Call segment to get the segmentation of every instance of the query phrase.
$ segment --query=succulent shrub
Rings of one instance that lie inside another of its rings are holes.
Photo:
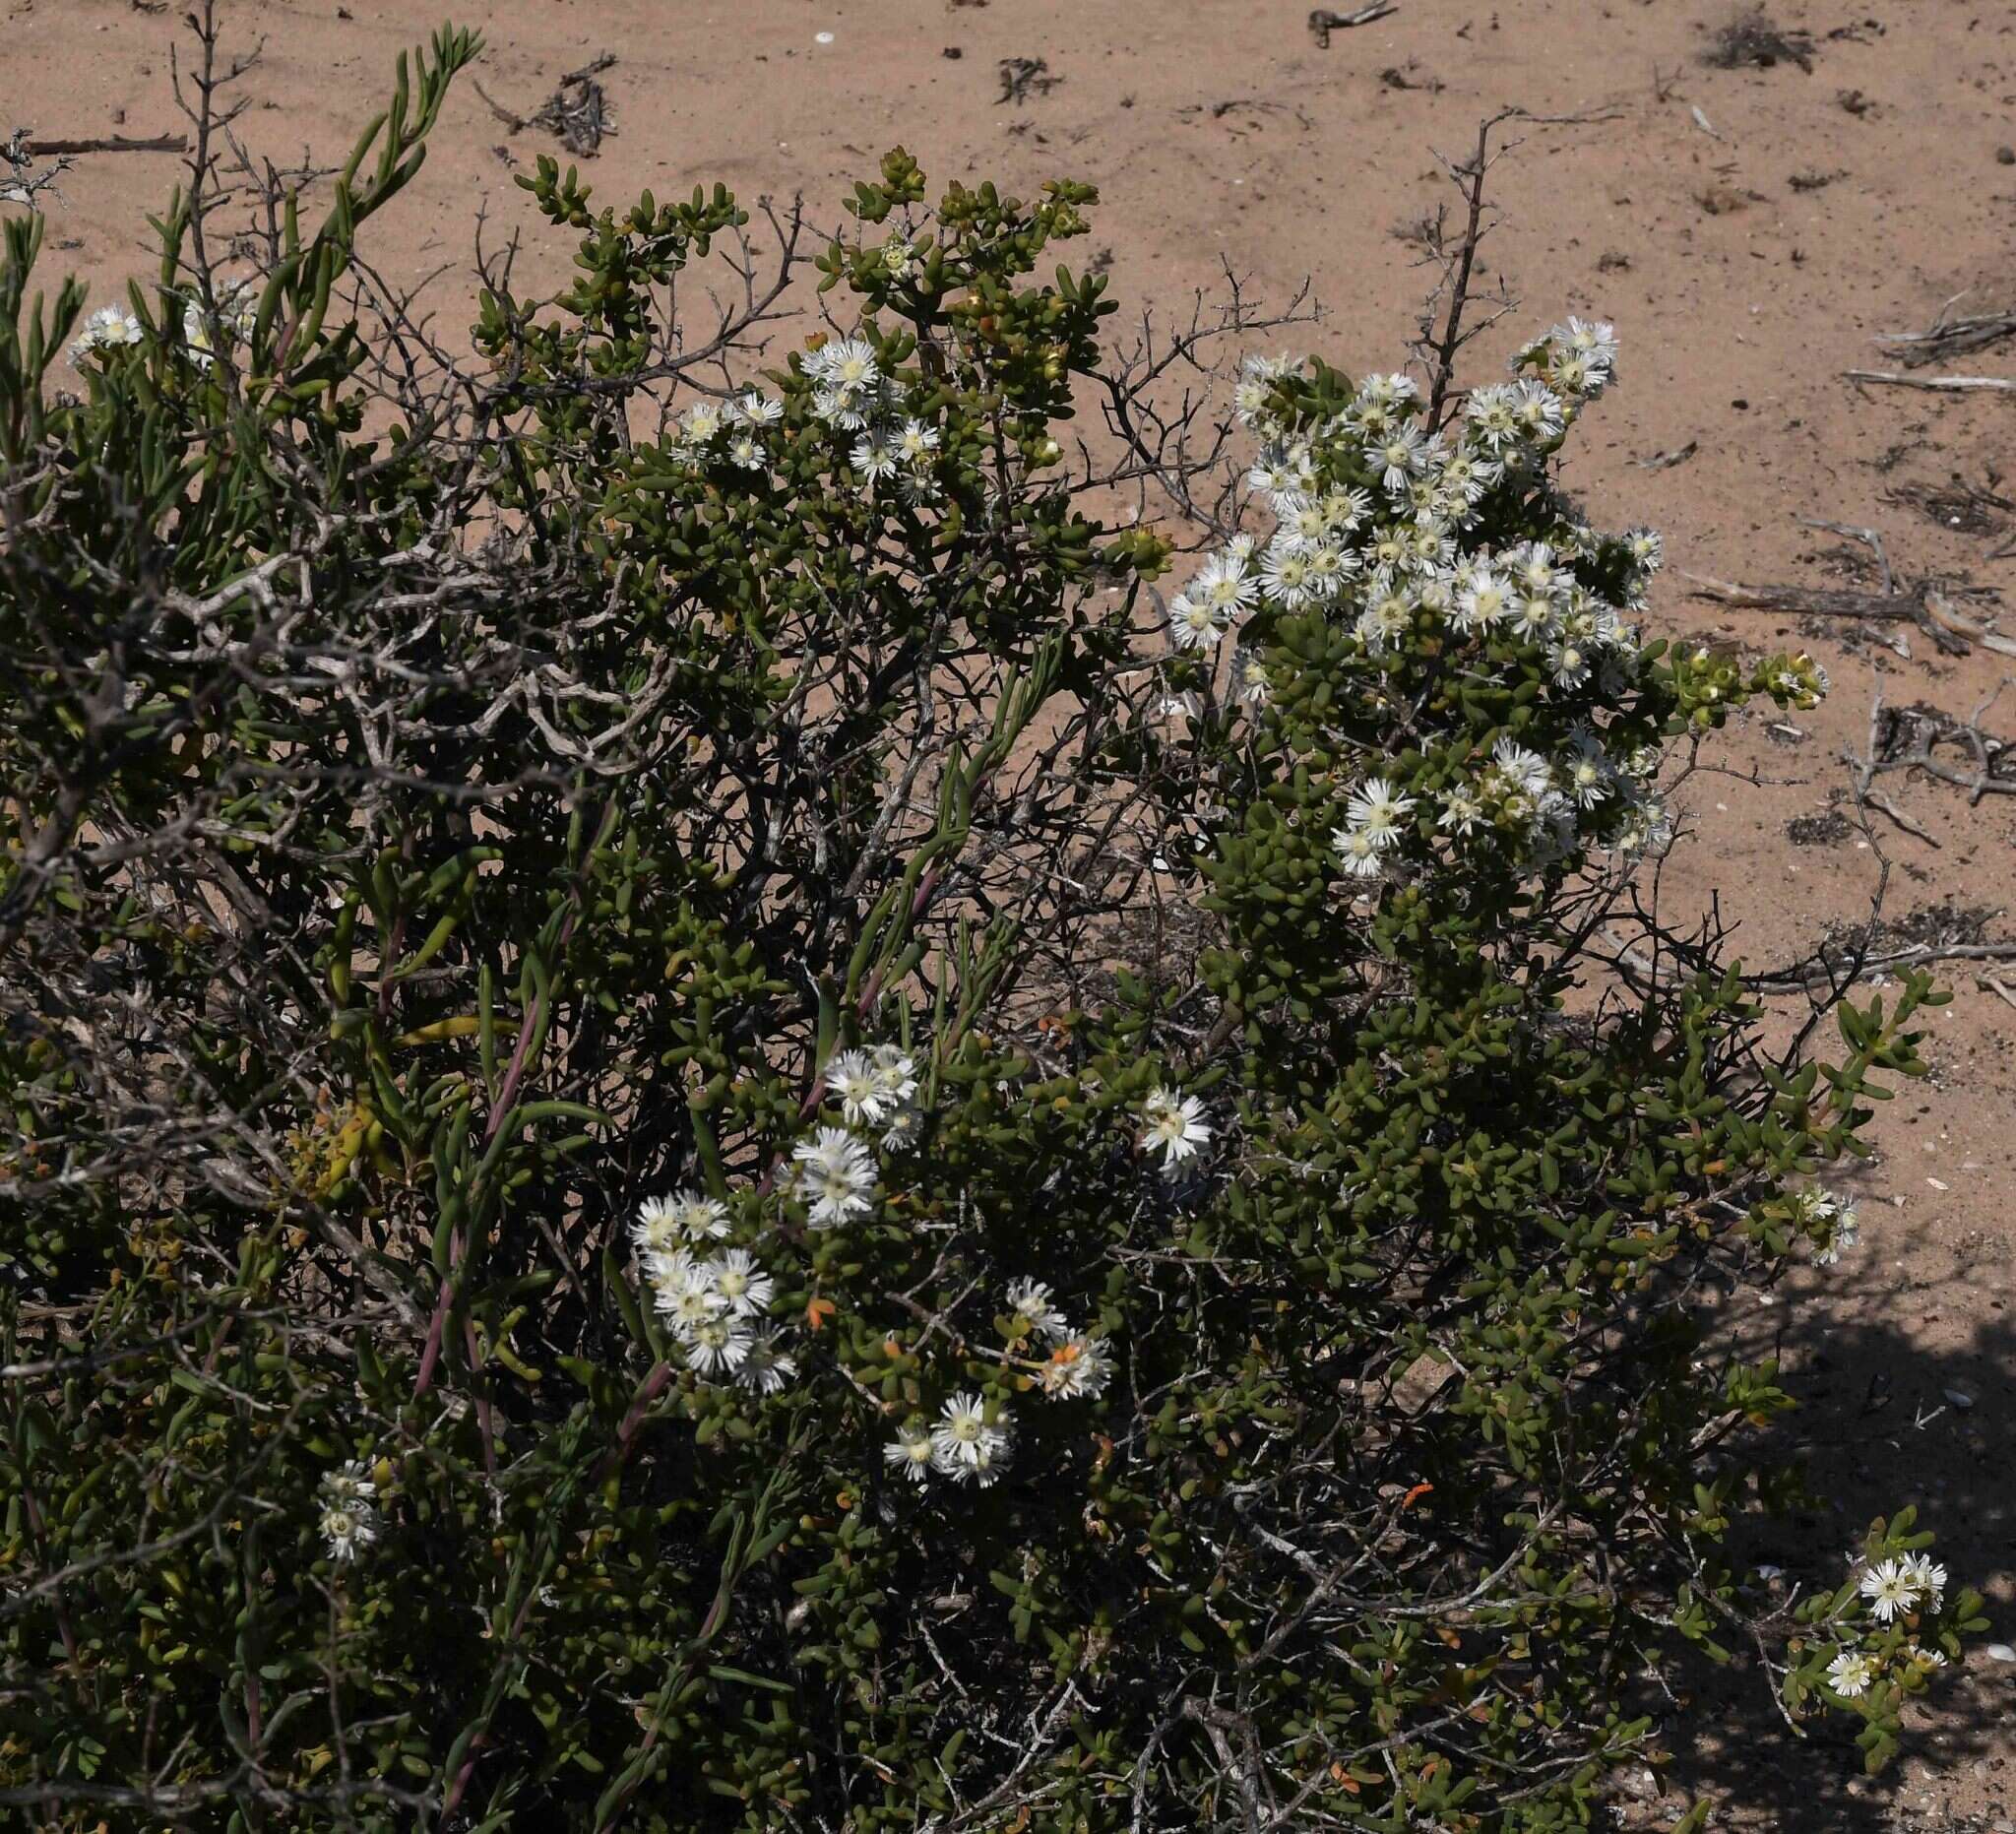
[[[87,319],[77,286],[30,298],[42,219],[10,220],[0,286],[0,999],[5,999],[0,1800],[58,1827],[683,1829],[1535,1829],[1588,1825],[1661,1730],[1648,1676],[1740,1650],[1794,1718],[1847,1711],[1873,1764],[1978,1614],[1902,1514],[1795,1612],[1753,1581],[1743,1533],[1792,1491],[1759,1451],[1786,1393],[1716,1340],[1705,1299],[1852,1239],[1853,1213],[1817,1182],[1914,1053],[1927,983],[1837,1010],[1839,1058],[1765,1052],[1755,996],[1710,936],[1673,933],[1638,894],[1673,827],[1661,788],[1746,699],[1810,706],[1814,664],[1675,649],[1636,631],[1658,539],[1592,532],[1556,487],[1554,458],[1616,366],[1609,328],[1569,321],[1477,388],[1256,357],[1216,432],[1158,391],[1213,340],[1116,353],[1103,278],[1042,269],[1087,226],[1088,186],[945,191],[894,152],[818,262],[828,318],[785,318],[797,221],[773,286],[725,190],[610,211],[548,160],[521,184],[579,254],[564,291],[529,298],[492,263],[466,358],[359,263],[358,230],[410,180],[471,35],[445,31],[409,64],[311,234],[294,194],[269,190],[257,264],[212,260],[228,195],[207,158],[159,221],[159,274]],[[712,328],[678,314],[706,262],[731,291]],[[1241,499],[1212,507],[1226,441],[1243,442]]]

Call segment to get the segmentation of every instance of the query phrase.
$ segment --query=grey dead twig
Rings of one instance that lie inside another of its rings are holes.
[[[1349,13],[1340,13],[1327,8],[1316,8],[1309,13],[1307,23],[1318,48],[1328,49],[1332,32],[1362,26],[1390,16],[1398,10],[1394,0],[1374,0],[1373,4],[1363,5]]]
[[[1948,314],[1968,294],[1964,291],[1947,298],[1931,325],[1922,332],[1879,334],[1871,341],[1894,351],[1907,369],[1914,369],[1988,348],[2016,335],[2016,310],[1999,310],[1952,319]]]
[[[555,134],[569,153],[582,158],[595,157],[601,141],[615,132],[605,91],[595,79],[618,61],[614,53],[603,52],[590,63],[563,76],[540,108],[529,116],[521,115],[498,101],[472,77],[471,83],[476,94],[508,131],[515,134],[536,126]]]
[[[1672,468],[1684,463],[1698,452],[1698,439],[1690,439],[1682,445],[1667,451],[1659,452],[1647,458],[1629,461],[1633,466],[1650,471],[1658,471]]]
[[[1695,596],[1739,608],[1801,615],[1848,617],[1873,622],[1915,623],[1944,653],[1961,657],[1977,644],[1997,654],[2016,656],[2016,640],[1999,635],[1960,610],[1952,601],[1959,596],[1987,599],[2000,597],[1992,588],[1946,586],[1925,578],[1899,588],[1880,534],[1872,529],[1821,519],[1799,518],[1800,525],[1855,539],[1871,549],[1880,571],[1880,588],[1876,593],[1780,584],[1750,586],[1682,572],[1695,588]]]
[[[1855,383],[1901,387],[1929,392],[1985,392],[2016,393],[2016,380],[1994,377],[1945,375],[1930,377],[1914,376],[1902,372],[1862,369],[1851,369],[1844,372],[1844,378]]]

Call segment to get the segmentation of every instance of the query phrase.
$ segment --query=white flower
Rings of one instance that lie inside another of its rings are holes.
[[[1416,806],[1415,798],[1399,795],[1392,785],[1382,778],[1366,779],[1351,795],[1347,804],[1347,820],[1351,829],[1366,833],[1375,848],[1383,851],[1401,839],[1405,818]]]
[[[1625,532],[1623,538],[1629,558],[1641,574],[1649,575],[1659,570],[1663,563],[1664,553],[1663,538],[1658,532],[1648,528],[1641,528]]]
[[[679,1332],[680,1340],[694,1368],[704,1374],[735,1372],[747,1359],[754,1340],[749,1328],[738,1318],[715,1314]]]
[[[940,436],[936,428],[914,417],[906,420],[897,437],[898,452],[904,463],[914,470],[927,464],[939,448]]]
[[[1242,650],[1235,659],[1232,667],[1233,690],[1239,700],[1250,707],[1263,707],[1272,699],[1272,686],[1263,658],[1257,653]]]
[[[1858,1651],[1843,1651],[1830,1662],[1826,1671],[1829,1684],[1835,1692],[1846,1698],[1857,1698],[1866,1691],[1876,1677],[1876,1664],[1872,1658]]]
[[[1367,878],[1375,876],[1381,871],[1383,863],[1381,850],[1365,832],[1339,828],[1332,832],[1332,842],[1341,857],[1344,871],[1352,877]]]
[[[888,1101],[867,1051],[850,1049],[838,1052],[828,1063],[825,1074],[826,1086],[841,1103],[846,1120],[850,1124],[878,1123],[883,1119]]]
[[[1055,1346],[1039,1378],[1044,1393],[1062,1399],[1096,1398],[1104,1392],[1110,1380],[1113,1367],[1111,1354],[1102,1341],[1087,1336],[1075,1336]]]
[[[1171,644],[1179,651],[1203,649],[1219,643],[1225,633],[1226,621],[1212,605],[1186,594],[1178,594],[1169,603],[1168,618]]]
[[[1298,609],[1311,599],[1311,573],[1308,550],[1271,544],[1262,562],[1262,585],[1267,598],[1290,609]]]
[[[864,1143],[843,1127],[824,1126],[812,1138],[799,1141],[791,1151],[797,1166],[797,1193],[810,1208],[809,1221],[813,1227],[832,1227],[868,1211],[876,1176],[875,1166]]]
[[[80,360],[100,350],[137,345],[143,341],[144,331],[139,320],[123,308],[108,305],[97,309],[89,315],[80,334],[71,347],[72,360]]]
[[[258,303],[257,294],[250,282],[241,282],[215,296],[216,317],[227,342],[237,342],[249,337],[256,323]],[[215,354],[209,324],[200,299],[192,296],[185,304],[183,316],[183,340],[193,361],[201,368],[209,368]]]
[[[781,420],[784,411],[783,403],[754,390],[750,390],[737,398],[734,404],[734,411],[743,421],[752,426],[773,424]]]
[[[886,1462],[915,1485],[921,1486],[925,1483],[933,1464],[934,1456],[931,1433],[922,1425],[912,1423],[899,1428],[896,1438],[885,1444],[883,1454]]]
[[[868,429],[857,439],[850,453],[850,465],[866,481],[873,483],[894,474],[898,469],[899,453],[896,445],[887,433],[878,429]]]
[[[694,404],[686,411],[681,421],[681,437],[687,444],[697,447],[709,445],[722,431],[725,417],[721,407],[714,402],[702,401]]]
[[[1899,1563],[1918,1592],[1925,1598],[1928,1609],[1936,1611],[1941,1607],[1948,1578],[1947,1569],[1920,1552],[1904,1555]]]
[[[872,347],[861,339],[848,339],[829,342],[803,358],[804,371],[819,385],[843,396],[858,399],[870,395],[880,387],[881,372]]]
[[[757,1330],[751,1333],[744,1359],[734,1373],[737,1384],[768,1396],[779,1392],[798,1373],[795,1359],[781,1349],[775,1333],[768,1330]]]
[[[707,1264],[696,1262],[687,1250],[681,1249],[654,1259],[650,1268],[655,1307],[682,1336],[724,1312],[727,1302],[715,1287]]]
[[[1458,595],[1455,621],[1459,629],[1489,628],[1502,620],[1509,612],[1511,601],[1507,587],[1487,565],[1474,569],[1469,583]]]
[[[671,1196],[645,1199],[629,1233],[641,1257],[666,1253],[700,1239],[719,1239],[728,1233],[729,1223],[725,1205],[690,1189],[682,1189]]]
[[[892,232],[880,250],[885,271],[892,280],[900,283],[908,279],[915,269],[918,255],[913,244],[900,233]]]
[[[1521,434],[1516,388],[1508,384],[1492,384],[1474,390],[1465,403],[1466,431],[1488,453],[1495,454],[1503,447],[1517,442]]]
[[[1165,1171],[1172,1171],[1213,1138],[1213,1128],[1203,1119],[1204,1109],[1201,1101],[1194,1096],[1180,1095],[1166,1087],[1156,1086],[1143,1103],[1143,1111],[1147,1124],[1139,1142],[1143,1151],[1163,1151]]]
[[[1887,1558],[1863,1574],[1858,1589],[1879,1621],[1887,1623],[1910,1612],[1918,1597],[1919,1589],[1909,1563]]]
[[[703,1264],[702,1271],[731,1316],[748,1317],[764,1312],[774,1296],[775,1285],[773,1278],[763,1270],[748,1250],[737,1248]]]
[[[375,1510],[366,1502],[339,1498],[330,1502],[321,1512],[317,1527],[325,1539],[330,1557],[339,1563],[354,1562],[362,1549],[378,1539],[379,1521]]]
[[[914,1103],[907,1103],[889,1114],[880,1137],[880,1144],[885,1151],[894,1152],[905,1150],[914,1144],[920,1132],[922,1116],[920,1108]]]
[[[952,1475],[964,1466],[971,1473],[1008,1449],[1008,1434],[1001,1426],[987,1423],[984,1402],[978,1394],[960,1391],[945,1401],[940,1420],[929,1431],[934,1466],[942,1473]]]
[[[872,1071],[878,1091],[887,1105],[901,1105],[911,1102],[918,1087],[914,1057],[893,1043],[883,1043],[872,1047]]]
[[[1529,378],[1515,385],[1514,417],[1524,437],[1535,444],[1544,443],[1560,434],[1563,424],[1563,405],[1559,397],[1544,383]]]
[[[762,470],[767,462],[767,456],[760,441],[754,432],[744,429],[730,435],[726,449],[726,456],[732,465],[745,470]]]
[[[1226,551],[1212,557],[1185,590],[1184,595],[1207,608],[1215,618],[1223,622],[1238,617],[1253,607],[1258,591],[1257,584],[1249,575],[1250,551],[1241,552],[1235,540]]]
[[[321,1485],[333,1501],[372,1503],[376,1496],[376,1487],[367,1466],[360,1460],[348,1460],[340,1469],[323,1474]]]
[[[1442,792],[1442,809],[1437,825],[1451,831],[1459,837],[1468,837],[1484,814],[1483,804],[1473,789],[1460,783]]]
[[[1384,436],[1366,455],[1378,472],[1383,487],[1392,492],[1404,492],[1411,477],[1425,464],[1419,430],[1411,422],[1405,422]]]
[[[1063,1314],[1054,1305],[1051,1287],[1029,1278],[1010,1283],[1005,1294],[1008,1308],[1022,1333],[1061,1341],[1070,1334]]]

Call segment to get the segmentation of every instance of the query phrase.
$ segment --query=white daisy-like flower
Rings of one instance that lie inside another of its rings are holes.
[[[1551,648],[1548,658],[1549,674],[1554,686],[1564,690],[1571,690],[1585,684],[1591,672],[1588,652],[1574,642],[1561,642]]]
[[[1541,798],[1553,789],[1551,766],[1544,756],[1510,738],[1501,738],[1493,749],[1493,765],[1502,775],[1530,797]]]
[[[802,366],[817,384],[845,395],[858,398],[871,394],[881,386],[881,371],[872,346],[860,339],[831,340],[804,357]]]
[[[893,232],[882,245],[880,252],[884,269],[892,280],[900,283],[909,279],[915,270],[918,262],[917,251],[908,238],[897,232]]]
[[[868,1051],[850,1048],[835,1054],[826,1065],[825,1080],[827,1088],[841,1104],[846,1120],[851,1125],[880,1123],[890,1103]]]
[[[1185,589],[1184,595],[1208,608],[1215,618],[1228,622],[1253,608],[1259,586],[1249,573],[1252,545],[1248,538],[1243,551],[1237,537],[1225,551],[1213,556]]]
[[[1375,777],[1366,780],[1352,793],[1347,802],[1347,822],[1352,830],[1366,833],[1376,848],[1383,850],[1395,844],[1402,836],[1405,819],[1416,806],[1416,798],[1400,795],[1386,779]]]
[[[1308,551],[1297,548],[1282,548],[1271,544],[1262,563],[1262,584],[1265,595],[1271,600],[1289,609],[1300,609],[1312,596]]]
[[[1648,576],[1658,571],[1664,562],[1664,538],[1656,531],[1645,527],[1626,531],[1622,538],[1631,564],[1643,575]]]
[[[810,1138],[798,1141],[791,1152],[797,1166],[796,1186],[798,1195],[810,1208],[809,1222],[814,1228],[833,1227],[869,1211],[876,1178],[875,1165],[864,1143],[843,1127],[823,1126]]]
[[[931,1432],[922,1423],[908,1423],[898,1429],[897,1436],[885,1444],[883,1451],[885,1462],[915,1486],[923,1486],[935,1464]]]
[[[250,282],[242,282],[216,295],[216,319],[228,344],[238,342],[250,336],[256,322],[258,299]],[[182,326],[184,344],[194,362],[201,368],[208,368],[214,359],[215,352],[209,321],[198,298],[193,297],[185,302]]]
[[[1341,859],[1344,871],[1352,877],[1366,878],[1377,876],[1383,868],[1383,854],[1379,846],[1364,831],[1340,828],[1332,832],[1332,842]]]
[[[684,1249],[656,1259],[650,1270],[655,1307],[681,1336],[726,1311],[726,1301],[715,1287],[707,1264],[695,1261]]]
[[[933,1468],[958,1485],[973,1485],[980,1488],[990,1487],[999,1481],[1007,1466],[1010,1448],[1006,1435],[981,1441],[973,1460],[936,1461]]]
[[[1068,1338],[1053,1349],[1039,1377],[1043,1393],[1061,1399],[1099,1398],[1109,1384],[1114,1363],[1109,1350],[1102,1340],[1081,1335]]]
[[[1613,324],[1602,321],[1587,321],[1571,316],[1564,324],[1553,328],[1550,335],[1555,343],[1576,352],[1606,373],[1613,369],[1618,351],[1618,343]]]
[[[693,1367],[702,1374],[735,1373],[746,1360],[753,1343],[753,1334],[742,1320],[724,1314],[706,1318],[679,1332],[680,1341]]]
[[[1404,422],[1382,437],[1367,455],[1370,462],[1378,470],[1381,485],[1390,492],[1404,492],[1411,478],[1424,464],[1421,436],[1413,422]]]
[[[351,1459],[338,1469],[324,1474],[320,1485],[333,1501],[373,1503],[377,1494],[375,1483],[364,1461]]]
[[[1063,1313],[1054,1305],[1052,1290],[1048,1284],[1030,1279],[1022,1279],[1010,1283],[1005,1294],[1006,1307],[1022,1333],[1060,1341],[1070,1335]]]
[[[1204,1106],[1198,1097],[1180,1094],[1162,1085],[1151,1090],[1142,1107],[1146,1124],[1139,1143],[1143,1151],[1163,1151],[1165,1171],[1172,1171],[1212,1139],[1214,1130],[1204,1118]]]
[[[701,401],[690,406],[680,420],[681,438],[691,446],[700,447],[708,445],[720,434],[725,421],[724,411],[719,405],[710,401]]]
[[[1928,1609],[1936,1611],[1941,1607],[1948,1578],[1947,1569],[1921,1552],[1903,1555],[1899,1564],[1904,1569],[1918,1593],[1925,1599]]]
[[[763,470],[767,463],[767,454],[755,433],[747,429],[740,429],[730,435],[725,450],[729,463],[742,470]]]
[[[989,1452],[1005,1452],[1009,1434],[998,1424],[988,1423],[983,1397],[972,1392],[956,1392],[945,1401],[940,1420],[929,1430],[935,1468],[949,1474],[962,1465],[970,1469],[978,1467]]]
[[[363,1550],[378,1539],[380,1525],[376,1510],[361,1500],[339,1498],[328,1503],[319,1515],[318,1528],[324,1538],[330,1557],[341,1565],[354,1562]]]
[[[1460,630],[1488,629],[1503,621],[1511,607],[1511,595],[1504,582],[1485,564],[1473,569],[1469,584],[1458,593],[1455,620]]]
[[[1467,838],[1486,813],[1481,800],[1471,786],[1460,784],[1443,791],[1441,799],[1442,807],[1437,820],[1438,827],[1449,830],[1460,838]]]
[[[749,390],[734,401],[734,411],[741,420],[752,426],[759,426],[777,423],[784,415],[784,406],[782,402],[766,396],[759,391]]]
[[[78,337],[71,346],[72,360],[80,360],[102,350],[135,346],[143,341],[144,331],[139,319],[121,307],[107,305],[89,314]]]
[[[1308,555],[1308,587],[1311,597],[1320,601],[1327,601],[1335,598],[1359,565],[1357,555],[1329,541],[1310,549]]]
[[[1885,1559],[1864,1573],[1858,1583],[1858,1590],[1879,1621],[1887,1623],[1910,1612],[1918,1599],[1920,1589],[1913,1572],[1905,1562],[1895,1559]]]
[[[1864,1693],[1876,1678],[1877,1666],[1871,1657],[1858,1651],[1848,1650],[1840,1653],[1829,1663],[1826,1673],[1830,1688],[1844,1698],[1855,1699]]]
[[[884,1151],[895,1152],[906,1150],[915,1144],[921,1131],[922,1111],[914,1103],[906,1103],[889,1113],[880,1136],[880,1143]]]
[[[1356,636],[1375,654],[1383,654],[1401,644],[1411,632],[1416,604],[1410,594],[1400,587],[1391,585],[1373,594],[1354,625]]]
[[[1219,643],[1225,635],[1228,620],[1213,606],[1184,593],[1177,595],[1170,602],[1168,609],[1168,626],[1172,645],[1179,651],[1206,649]]]
[[[867,426],[876,402],[874,396],[855,396],[835,388],[820,387],[814,390],[812,410],[815,416],[829,425],[843,431],[859,431]]]
[[[887,1105],[909,1104],[918,1088],[914,1058],[898,1045],[885,1043],[874,1046],[871,1053],[872,1071],[878,1091]]]
[[[701,1269],[732,1317],[752,1317],[765,1311],[774,1297],[775,1284],[773,1277],[763,1270],[750,1251],[738,1247],[705,1263]]]
[[[1232,667],[1232,689],[1239,700],[1248,707],[1263,707],[1271,701],[1273,689],[1263,658],[1256,652],[1242,651],[1235,658]]]
[[[645,1199],[630,1230],[633,1242],[641,1256],[667,1253],[677,1247],[704,1239],[720,1239],[728,1233],[730,1225],[725,1205],[691,1189],[681,1189],[670,1196]]]
[[[1529,378],[1515,385],[1516,400],[1513,409],[1514,417],[1523,436],[1534,444],[1543,444],[1554,438],[1561,432],[1564,422],[1563,402],[1545,383]]]
[[[853,445],[850,457],[850,466],[864,480],[873,483],[894,475],[898,469],[900,454],[894,439],[883,429],[870,428],[862,433]]]
[[[733,1373],[738,1384],[764,1395],[773,1395],[783,1390],[797,1374],[796,1360],[781,1348],[779,1340],[773,1330],[759,1329],[751,1332],[745,1357]]]
[[[1609,793],[1613,774],[1607,758],[1595,734],[1585,727],[1571,734],[1570,754],[1562,774],[1565,784],[1565,793],[1582,809],[1592,808]]]
[[[940,435],[936,428],[914,417],[906,419],[896,438],[897,451],[904,464],[913,469],[928,464],[939,449]]]
[[[1465,423],[1467,434],[1487,453],[1495,455],[1504,447],[1516,444],[1521,436],[1517,391],[1511,384],[1491,384],[1474,390],[1465,403]]]
[[[1927,1669],[1936,1669],[1946,1667],[1948,1659],[1942,1652],[1910,1642],[1904,1652],[1910,1661]]]

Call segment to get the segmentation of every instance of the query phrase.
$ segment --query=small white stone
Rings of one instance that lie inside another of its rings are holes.
[[[1975,1398],[1965,1391],[1954,1388],[1947,1388],[1942,1391],[1947,1402],[1960,1411],[1970,1411],[1975,1404]]]
[[[829,31],[822,31],[815,33],[815,42],[822,45],[830,44],[835,41],[835,33]]]
[[[1985,1646],[1985,1655],[1996,1662],[2016,1664],[2016,1648],[2007,1643],[1995,1642]]]

